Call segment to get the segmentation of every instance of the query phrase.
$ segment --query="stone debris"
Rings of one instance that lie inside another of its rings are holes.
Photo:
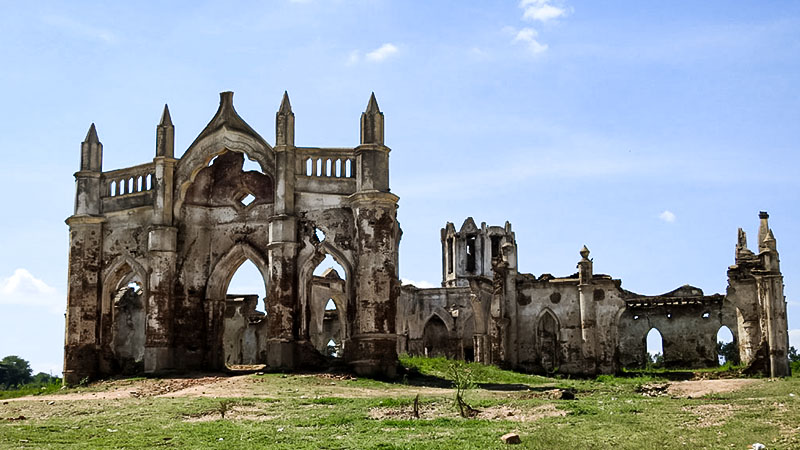
[[[516,444],[520,444],[521,442],[520,436],[516,433],[508,433],[500,437],[500,440],[506,444],[514,445]]]

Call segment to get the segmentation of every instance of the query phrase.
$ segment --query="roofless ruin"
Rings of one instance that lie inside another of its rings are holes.
[[[174,155],[174,128],[167,106],[156,129],[155,156],[151,162],[123,169],[102,171],[103,147],[93,124],[81,146],[74,214],[66,220],[70,230],[69,279],[64,371],[65,383],[118,374],[213,370],[261,364],[271,368],[324,370],[339,359],[359,374],[394,377],[398,352],[447,356],[533,371],[591,375],[644,365],[647,357],[645,337],[652,327],[661,331],[666,365],[699,368],[717,364],[716,335],[722,325],[731,329],[742,362],[752,370],[774,376],[788,375],[786,308],[776,242],[763,211],[755,253],[749,250],[741,228],[726,294],[707,295],[690,285],[660,296],[643,296],[622,289],[620,280],[593,272],[588,248],[581,249],[576,273],[566,277],[518,273],[516,241],[511,226],[479,226],[469,217],[457,231],[451,222],[441,230],[443,271],[441,288],[422,289],[401,285],[397,274],[400,229],[396,216],[399,198],[389,191],[389,148],[384,145],[384,117],[373,94],[361,116],[360,144],[352,148],[316,148],[295,146],[294,115],[286,93],[276,114],[274,146],[269,144],[234,111],[232,92],[222,92],[218,112],[179,159]],[[261,273],[267,297],[227,292],[234,273],[248,259]],[[333,258],[342,272],[316,270],[327,257]]]

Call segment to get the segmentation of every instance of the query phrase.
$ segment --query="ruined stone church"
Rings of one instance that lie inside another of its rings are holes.
[[[742,362],[752,370],[774,376],[788,375],[786,306],[775,238],[762,211],[756,252],[750,251],[741,228],[726,294],[705,295],[699,288],[684,286],[661,296],[644,296],[623,290],[620,280],[593,272],[588,248],[581,249],[576,273],[565,277],[518,273],[516,240],[510,226],[479,226],[469,217],[458,230],[449,222],[442,231],[442,287],[426,289],[400,285],[397,267],[401,233],[396,214],[399,197],[389,191],[389,149],[384,143],[384,117],[373,94],[361,116],[360,144],[352,148],[316,148],[295,146],[294,115],[286,93],[276,114],[274,146],[270,144],[236,113],[231,92],[222,92],[217,113],[179,159],[175,157],[173,123],[166,105],[157,128],[154,160],[128,168],[103,171],[103,148],[93,123],[81,147],[74,213],[68,220],[70,243],[64,367],[64,382],[121,374],[234,369],[262,365],[272,369],[325,369],[340,362],[362,375],[394,377],[399,353],[447,356],[528,371],[591,375],[642,366],[647,359],[646,334],[654,327],[662,333],[664,360],[668,366],[701,367],[717,365],[716,334],[723,325],[731,329]],[[235,271],[248,259],[260,270],[267,296],[227,292]],[[317,269],[330,256],[343,271]]]

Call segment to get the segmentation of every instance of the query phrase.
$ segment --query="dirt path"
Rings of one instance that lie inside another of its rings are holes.
[[[301,398],[318,396],[360,398],[365,398],[392,395],[396,392],[398,396],[412,396],[418,394],[426,396],[446,396],[451,394],[451,389],[431,387],[399,385],[395,388],[374,388],[346,385],[344,381],[319,375],[294,375],[301,377],[313,377],[323,379],[311,384],[306,389],[290,388],[284,385],[248,375],[235,376],[211,376],[188,378],[113,380],[104,381],[93,384],[84,390],[75,390],[62,394],[23,397],[5,400],[3,402],[33,401],[38,402],[95,400],[158,397],[200,397],[223,398],[252,397],[275,397],[296,396]],[[715,379],[675,382],[669,383],[665,394],[676,397],[697,398],[708,394],[729,392],[741,389],[759,381],[755,379]]]
[[[707,380],[699,380],[672,382],[667,389],[667,393],[672,396],[690,398],[696,398],[715,393],[722,393],[735,391],[749,386],[759,381],[756,379],[711,379]]]

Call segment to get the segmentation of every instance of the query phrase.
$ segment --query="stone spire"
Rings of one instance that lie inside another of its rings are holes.
[[[769,231],[769,226],[768,222],[769,214],[765,211],[760,211],[759,213],[760,223],[758,237],[759,252],[765,249],[764,245],[764,241],[766,238]]]
[[[579,284],[582,285],[590,284],[593,276],[593,265],[592,261],[588,258],[590,251],[585,244],[580,251],[581,260],[577,264],[579,280]]]
[[[81,171],[89,171],[98,172],[102,171],[102,144],[99,140],[95,125],[96,124],[92,123],[84,140],[81,145]]]
[[[172,122],[170,113],[167,104],[165,104],[159,124],[157,125],[156,136],[156,157],[174,157],[174,126]]]
[[[373,92],[369,100],[366,110],[361,117],[361,144],[378,144],[382,145],[384,142],[384,117],[379,108],[374,92]]]
[[[294,146],[294,114],[292,110],[288,94],[285,90],[279,110],[276,114],[276,146],[286,145],[287,146]]]

